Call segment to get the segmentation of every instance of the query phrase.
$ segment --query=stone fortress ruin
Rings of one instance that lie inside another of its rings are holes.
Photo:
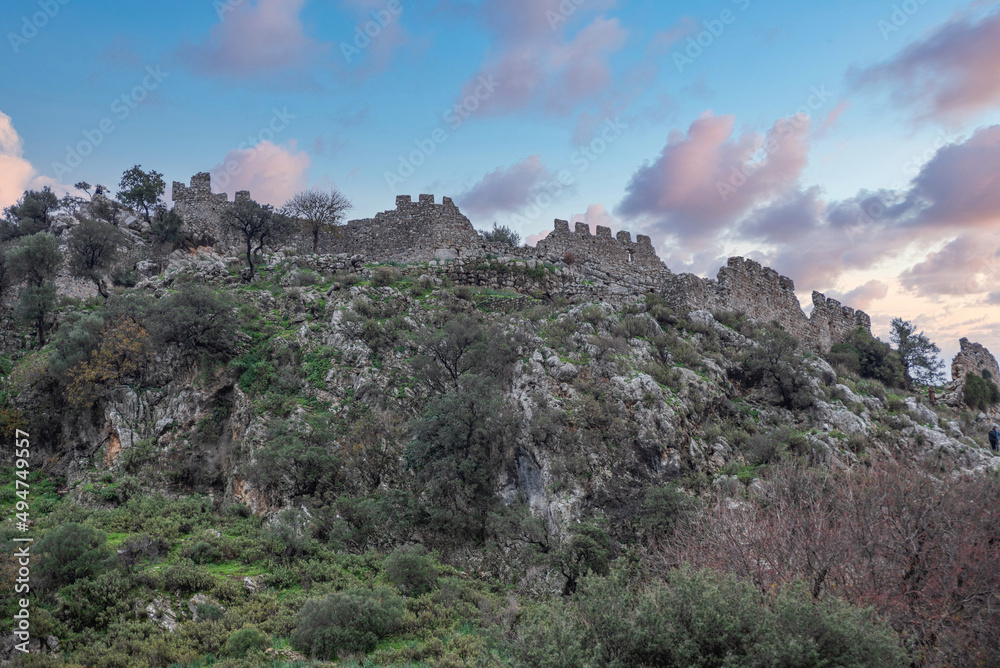
[[[733,256],[712,280],[689,274],[674,274],[658,257],[649,237],[622,231],[613,236],[609,227],[598,226],[594,235],[587,224],[556,220],[552,231],[533,247],[513,247],[487,242],[449,196],[436,203],[433,195],[421,194],[416,202],[409,196],[397,196],[395,209],[384,211],[371,218],[351,220],[323,241],[323,254],[360,256],[364,263],[427,262],[452,268],[448,275],[475,282],[474,269],[487,260],[534,266],[541,262],[558,268],[546,287],[558,293],[602,299],[625,298],[652,292],[660,293],[671,306],[697,309],[738,311],[757,321],[776,321],[814,351],[825,353],[859,327],[871,332],[870,316],[814,291],[812,295],[813,310],[807,317],[796,295],[794,281],[753,260]],[[210,245],[224,240],[219,218],[229,203],[226,195],[211,193],[210,173],[202,172],[192,177],[190,186],[174,181],[172,195],[176,209],[195,238]],[[983,346],[961,339],[961,350],[952,364],[953,378],[960,382],[969,370],[987,370],[1000,381],[1000,370],[994,357]],[[236,200],[251,196],[247,191],[239,191]]]

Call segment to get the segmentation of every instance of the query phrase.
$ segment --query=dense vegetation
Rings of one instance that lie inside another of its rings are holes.
[[[85,301],[52,298],[41,318],[3,314],[25,344],[12,358],[0,358],[0,435],[6,455],[15,429],[27,430],[37,448],[31,467],[32,635],[60,651],[24,657],[30,666],[253,666],[266,665],[591,667],[992,665],[1000,647],[999,478],[986,472],[957,474],[956,455],[923,448],[939,421],[983,440],[976,411],[1000,400],[990,378],[965,384],[965,407],[928,406],[926,389],[914,382],[930,349],[906,322],[903,353],[860,329],[822,361],[777,325],[753,322],[740,313],[677,312],[655,294],[611,306],[455,284],[426,265],[368,267],[355,272],[323,273],[290,258],[261,262],[263,236],[248,237],[221,280],[207,281],[195,271],[175,271],[137,289],[99,283],[118,258],[103,249],[113,219],[78,224],[70,247],[89,249],[93,262],[72,265],[108,295]],[[12,215],[7,263],[26,273],[20,252],[57,261],[45,236],[48,197],[27,195]],[[14,612],[16,472],[0,467],[2,619],[8,626]],[[156,176],[136,168],[128,184],[132,206],[149,215],[148,250],[175,243],[179,228],[166,211],[157,213]],[[44,288],[53,273],[42,264],[21,283]],[[110,437],[107,417],[113,410],[119,432]],[[276,211],[247,213],[274,222]]]

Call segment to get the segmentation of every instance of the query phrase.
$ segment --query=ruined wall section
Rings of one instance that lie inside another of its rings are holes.
[[[172,198],[174,202],[174,209],[183,219],[189,235],[196,245],[217,245],[225,239],[220,222],[222,213],[229,205],[228,197],[225,193],[215,194],[211,192],[211,175],[207,172],[200,172],[192,177],[189,186],[177,181],[172,184]]]
[[[952,380],[963,380],[970,372],[981,376],[983,371],[987,371],[994,382],[1000,384],[1000,368],[996,359],[985,347],[980,344],[971,342],[963,337],[960,341],[960,351],[952,361]]]
[[[858,326],[870,331],[870,318],[866,313],[842,306],[837,300],[827,298],[819,292],[813,292],[812,299],[815,307],[810,317],[806,316],[795,293],[794,281],[757,262],[739,257],[728,259],[726,267],[721,268],[716,279],[703,279],[690,274],[672,275],[664,281],[661,290],[668,303],[676,307],[697,309],[738,311],[759,322],[777,321],[790,333],[811,348],[826,353],[835,343],[845,340]]]
[[[568,220],[556,220],[553,231],[546,237],[538,242],[535,249],[537,255],[551,262],[563,262],[574,268],[585,280],[595,279],[607,285],[612,293],[627,290],[644,291],[657,288],[672,273],[657,255],[648,236],[639,234],[634,243],[629,232],[621,231],[613,238],[610,227],[598,226],[595,234],[591,234],[589,226],[584,223],[576,223],[574,230],[570,231]]]
[[[482,255],[483,242],[467,217],[462,214],[450,198],[445,197],[436,205],[434,195],[420,195],[418,202],[413,202],[410,196],[397,196],[395,209],[382,212],[371,218],[350,221],[329,238],[325,248],[334,253],[362,253],[371,261],[389,261],[412,262],[449,259]]]

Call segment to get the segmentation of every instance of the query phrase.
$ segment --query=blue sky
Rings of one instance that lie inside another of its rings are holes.
[[[878,332],[893,314],[916,320],[951,351],[962,334],[1000,348],[1000,272],[996,265],[1000,197],[986,192],[1000,175],[1000,20],[994,3],[941,1],[806,3],[785,1],[645,2],[623,0],[183,0],[167,3],[60,0],[10,1],[0,6],[0,204],[8,205],[27,188],[85,181],[113,185],[133,163],[163,172],[168,182],[211,170],[217,190],[250,189],[255,198],[278,205],[305,187],[339,187],[354,203],[357,218],[391,207],[395,193],[451,195],[480,229],[498,220],[531,237],[549,229],[553,218],[568,218],[650,234],[671,269],[711,275],[730,253],[754,256],[793,278],[804,293],[822,289],[872,313]],[[878,191],[875,216],[864,214]],[[368,28],[371,42],[354,40]]]

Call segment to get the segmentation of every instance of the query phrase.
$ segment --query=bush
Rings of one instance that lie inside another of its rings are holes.
[[[483,238],[486,242],[499,243],[515,248],[519,246],[521,239],[519,234],[507,226],[499,226],[494,222],[492,230],[486,231],[481,231]]]
[[[138,284],[139,276],[136,270],[124,266],[120,266],[111,272],[110,277],[113,285],[117,287],[131,288]]]
[[[782,587],[767,598],[748,583],[714,572],[683,568],[673,573],[668,582],[630,588],[620,573],[608,578],[593,577],[582,580],[579,593],[570,601],[544,608],[519,629],[513,645],[515,665],[536,668],[567,668],[581,666],[829,666],[874,667],[903,665],[904,655],[892,630],[874,618],[869,611],[852,608],[836,599],[815,602],[803,586]]]
[[[430,591],[437,585],[437,572],[432,558],[426,554],[426,550],[421,545],[410,545],[398,548],[385,560],[384,569],[387,577],[404,595],[413,596],[419,596]]]
[[[229,637],[221,651],[223,656],[235,658],[244,658],[252,652],[261,651],[267,647],[269,638],[255,628],[249,627],[234,632]]]
[[[296,627],[291,637],[292,647],[308,656],[323,660],[336,660],[341,652],[370,652],[375,649],[379,641],[397,631],[401,626],[403,615],[402,601],[390,590],[378,589],[370,591],[349,591],[330,594],[322,599],[309,599],[300,611],[296,619]]]
[[[398,279],[397,271],[387,267],[379,267],[373,273],[371,283],[373,287],[388,287],[393,285]]]
[[[207,286],[194,283],[184,283],[178,291],[161,300],[153,306],[149,314],[149,329],[156,339],[163,344],[175,344],[184,352],[197,354],[213,358],[229,359],[239,338],[234,305],[228,296],[219,295]]]
[[[88,526],[76,523],[69,523],[61,526],[46,534],[39,543],[37,551],[41,558],[39,570],[44,582],[49,583],[53,589],[83,579],[91,578],[107,569],[113,561],[113,554],[106,544],[106,538],[104,533]]]
[[[963,399],[970,408],[986,411],[992,406],[1000,402],[1000,390],[994,382],[984,377],[988,370],[983,377],[971,372],[966,376],[963,391]]]
[[[190,559],[180,559],[164,572],[164,585],[167,590],[191,594],[210,589],[213,583],[213,579],[210,573],[202,567],[197,565]]]

